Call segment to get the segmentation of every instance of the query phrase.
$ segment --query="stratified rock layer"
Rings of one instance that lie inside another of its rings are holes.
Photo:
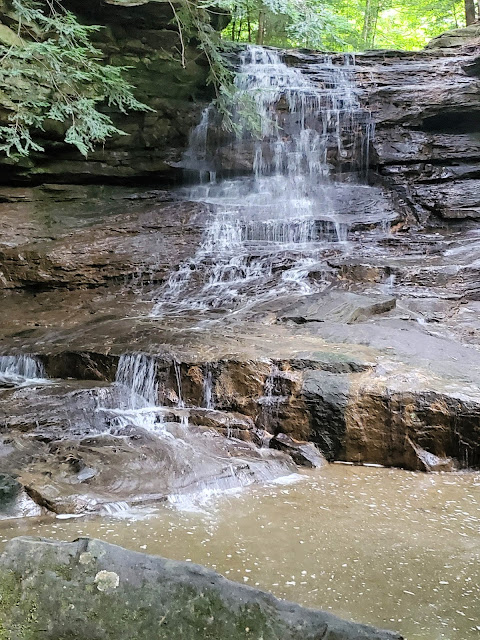
[[[0,633],[2,638],[53,640],[70,637],[79,640],[163,640],[247,640],[251,638],[263,638],[267,640],[402,640],[398,634],[342,620],[328,613],[304,608],[292,603],[281,601],[267,593],[234,583],[200,566],[132,552],[100,541],[83,538],[69,544],[29,538],[18,538],[11,541],[0,558]]]

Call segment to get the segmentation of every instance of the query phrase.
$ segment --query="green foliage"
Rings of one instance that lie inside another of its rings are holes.
[[[232,52],[232,46],[230,42],[221,38],[221,34],[212,26],[212,17],[216,10],[225,8],[222,4],[223,0],[213,5],[207,0],[203,1],[181,0],[179,11],[171,5],[174,12],[174,20],[177,24],[182,47],[182,60],[184,60],[184,41],[194,39],[197,43],[197,48],[205,54],[209,64],[209,71],[206,84],[213,85],[216,96],[214,104],[222,119],[223,127],[227,130],[240,134],[242,130],[247,129],[255,135],[259,135],[261,123],[255,106],[255,102],[252,96],[237,90],[234,81],[234,72],[225,55]]]
[[[231,24],[223,31],[224,38],[241,42],[253,42],[283,47],[304,47],[327,51],[346,51],[376,48],[420,49],[432,38],[444,31],[464,25],[463,0],[211,0],[211,7],[220,6],[232,14]]]
[[[64,11],[60,3],[40,2],[33,0],[10,0],[9,17],[17,35],[17,41],[9,45],[0,43],[0,101],[7,110],[7,115],[0,129],[0,151],[10,157],[26,156],[31,151],[43,151],[42,147],[35,141],[36,134],[50,121],[61,122],[65,130],[64,136],[65,142],[74,145],[85,155],[94,148],[95,143],[102,143],[113,134],[126,135],[113,124],[109,116],[98,110],[101,104],[114,106],[124,113],[131,110],[149,110],[147,106],[137,101],[132,92],[132,88],[122,77],[123,68],[103,64],[101,52],[90,43],[90,35],[101,27],[81,25],[72,13]]]

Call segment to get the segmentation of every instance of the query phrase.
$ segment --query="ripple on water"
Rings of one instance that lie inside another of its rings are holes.
[[[234,580],[274,592],[277,596],[332,611],[339,615],[400,631],[410,640],[471,640],[479,638],[480,618],[479,562],[480,558],[480,475],[472,473],[427,475],[396,470],[332,465],[306,474],[303,482],[249,488],[239,494],[218,499],[196,511],[183,512],[166,506],[143,520],[103,518],[62,521],[50,520],[0,523],[0,538],[3,542],[16,535],[34,534],[61,539],[71,539],[80,535],[93,536],[134,549],[206,565]]]

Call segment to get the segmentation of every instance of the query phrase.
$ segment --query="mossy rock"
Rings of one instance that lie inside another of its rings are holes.
[[[203,567],[133,552],[97,540],[81,539],[71,543],[54,542],[35,538],[18,538],[11,541],[0,559],[0,640],[133,640],[260,640],[402,640],[398,634],[341,620],[328,613],[303,608],[298,605],[279,600],[270,594],[232,582]]]
[[[15,501],[20,493],[22,489],[22,485],[10,475],[2,473],[0,473],[0,512],[6,508],[10,507]]]
[[[426,45],[425,49],[435,49],[457,47],[466,45],[480,39],[480,23],[477,23],[461,28],[448,31],[434,38]]]

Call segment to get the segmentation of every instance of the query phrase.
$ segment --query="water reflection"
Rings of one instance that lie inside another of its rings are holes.
[[[480,477],[478,473],[427,475],[395,470],[332,465],[306,474],[301,482],[289,485],[273,484],[266,487],[252,487],[235,496],[226,496],[200,510],[184,512],[164,506],[143,519],[50,520],[0,524],[0,541],[16,535],[29,534],[68,539],[83,535],[95,536],[133,549],[204,564],[237,581],[273,591],[276,595],[308,606],[324,608],[343,616],[400,631],[410,640],[469,640],[479,638],[480,626],[479,562],[480,558]]]

